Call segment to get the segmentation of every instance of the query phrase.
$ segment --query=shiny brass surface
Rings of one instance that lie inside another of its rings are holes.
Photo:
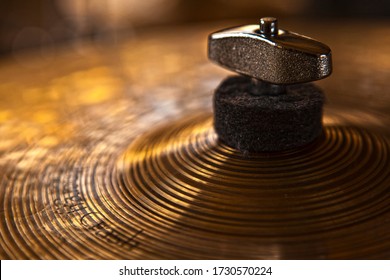
[[[5,259],[189,259],[206,258],[323,259],[390,258],[390,96],[389,92],[390,54],[386,51],[390,39],[380,35],[390,33],[390,23],[372,23],[371,32],[362,37],[357,22],[343,23],[343,29],[330,28],[333,23],[324,22],[308,26],[300,23],[291,23],[293,29],[328,42],[334,51],[334,76],[320,83],[328,97],[324,121],[324,133],[316,142],[302,149],[275,154],[243,155],[219,143],[212,128],[211,107],[212,91],[227,73],[207,61],[205,49],[208,32],[228,24],[187,27],[146,32],[116,44],[101,46],[82,44],[44,52],[19,54],[14,58],[0,61],[0,227],[0,258]]]

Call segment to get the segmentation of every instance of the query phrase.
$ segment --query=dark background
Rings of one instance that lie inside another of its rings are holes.
[[[67,41],[81,40],[92,40],[106,36],[117,38],[124,34],[133,33],[143,28],[152,28],[156,26],[176,25],[189,23],[231,19],[256,19],[263,16],[273,16],[281,18],[314,18],[318,19],[341,18],[352,18],[364,20],[390,18],[390,1],[386,0],[332,0],[328,1],[308,0],[293,0],[289,1],[281,0],[211,0],[207,1],[193,0],[27,0],[1,0],[0,5],[0,55],[8,55],[13,52],[23,49],[63,43]]]

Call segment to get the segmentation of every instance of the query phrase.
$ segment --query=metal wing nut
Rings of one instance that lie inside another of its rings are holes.
[[[324,44],[308,37],[288,31],[277,29],[275,34],[262,34],[258,25],[246,25],[238,27],[227,29],[211,34],[208,41],[208,55],[210,60],[225,68],[263,81],[275,84],[291,84],[307,82],[318,80],[326,77],[330,75],[332,71],[331,49]]]

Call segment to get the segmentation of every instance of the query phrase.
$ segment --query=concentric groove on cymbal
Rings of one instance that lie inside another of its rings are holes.
[[[123,128],[127,137],[115,144],[104,135],[98,140],[64,144],[54,152],[36,147],[16,147],[8,152],[18,158],[17,164],[6,164],[0,197],[4,205],[1,214],[4,222],[0,223],[2,256],[9,258],[83,259],[88,258],[119,259],[137,259],[160,258],[168,259],[207,258],[389,258],[390,214],[390,143],[389,139],[363,129],[346,125],[326,125],[322,136],[307,147],[280,153],[243,155],[219,141],[212,128],[211,114],[203,114],[162,126],[132,141],[132,134]],[[39,162],[40,166],[33,166],[31,162]]]
[[[340,126],[325,126],[323,135],[312,144],[302,149],[277,153],[244,155],[219,142],[212,128],[212,119],[198,116],[154,131],[141,137],[130,146],[124,158],[121,176],[127,191],[127,199],[136,203],[141,215],[142,219],[159,224],[162,228],[170,227],[183,229],[195,239],[208,238],[214,250],[221,241],[244,239],[277,239],[282,243],[292,240],[310,244],[313,239],[322,238],[327,235],[339,238],[350,236],[352,241],[366,238],[357,229],[380,220],[385,223],[382,230],[386,233],[390,232],[389,224],[390,198],[389,141],[385,138],[356,127]],[[367,253],[364,245],[358,246],[349,244],[351,256]],[[385,237],[381,248],[384,252],[390,248],[389,238]],[[325,238],[326,242],[333,242]]]

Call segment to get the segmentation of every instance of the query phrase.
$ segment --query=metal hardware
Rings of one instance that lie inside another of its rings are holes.
[[[332,68],[331,51],[329,47],[322,43],[305,36],[278,28],[277,20],[275,18],[268,17],[260,19],[260,25],[248,25],[227,29],[214,33],[209,36],[208,47],[208,55],[210,60],[223,67],[241,74],[247,75],[253,78],[274,84],[293,84],[313,81],[325,78],[331,74]]]
[[[277,19],[273,17],[265,17],[260,19],[260,25],[259,31],[260,29],[260,34],[267,35],[277,35],[278,33],[278,26]]]

